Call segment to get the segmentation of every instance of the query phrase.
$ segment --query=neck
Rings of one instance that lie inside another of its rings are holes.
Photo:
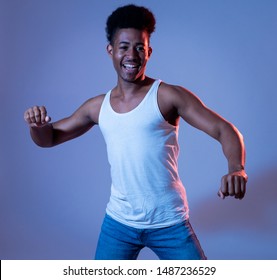
[[[153,83],[153,79],[145,76],[143,79],[134,81],[135,82],[129,82],[122,80],[118,79],[118,82],[116,87],[116,91],[122,95],[126,96],[129,95],[133,95],[137,93],[144,87],[149,85]]]

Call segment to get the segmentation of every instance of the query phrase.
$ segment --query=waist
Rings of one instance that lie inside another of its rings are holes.
[[[176,189],[171,189],[171,191],[154,193],[146,193],[127,195],[123,195],[116,191],[112,185],[112,192],[107,208],[107,213],[116,220],[124,224],[137,228],[157,228],[169,226],[188,219],[188,206],[185,189],[183,187]]]

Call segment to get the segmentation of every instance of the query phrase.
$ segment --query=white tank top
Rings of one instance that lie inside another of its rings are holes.
[[[101,107],[99,118],[99,125],[106,142],[108,158],[111,168],[111,174],[112,182],[110,199],[106,211],[112,218],[126,225],[137,228],[160,228],[170,226],[179,223],[188,218],[188,207],[185,189],[178,175],[178,163],[177,163],[179,151],[178,138],[178,126],[174,126],[166,122],[159,109],[157,98],[158,90],[161,80],[156,80],[151,87],[144,98],[138,106],[132,110],[126,113],[118,113],[113,110],[110,103],[111,90],[106,94]]]

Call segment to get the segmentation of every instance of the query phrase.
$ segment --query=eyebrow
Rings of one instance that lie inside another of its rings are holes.
[[[126,41],[123,41],[119,42],[119,44],[129,44],[131,43]],[[138,45],[143,45],[144,47],[145,44],[141,42],[135,44]]]

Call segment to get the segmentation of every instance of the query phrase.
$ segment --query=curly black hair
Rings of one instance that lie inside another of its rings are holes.
[[[149,34],[149,38],[154,31],[156,22],[155,18],[152,12],[148,9],[144,7],[131,4],[129,5],[123,6],[116,9],[108,18],[106,24],[106,36],[109,43],[113,44],[113,38],[117,30],[123,28],[134,28],[140,30],[145,30]]]

